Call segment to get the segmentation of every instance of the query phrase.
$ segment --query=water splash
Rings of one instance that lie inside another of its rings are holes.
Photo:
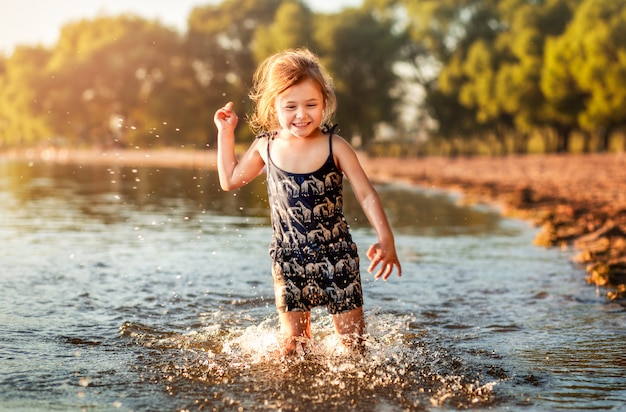
[[[216,324],[183,333],[159,331],[145,325],[125,323],[119,333],[131,343],[146,350],[140,360],[149,371],[153,382],[163,384],[170,395],[179,399],[182,407],[203,405],[235,410],[252,408],[270,410],[372,410],[399,409],[424,410],[434,407],[468,408],[493,406],[497,401],[493,390],[498,381],[481,382],[480,375],[455,355],[438,346],[426,332],[413,330],[414,318],[410,315],[370,313],[366,317],[368,331],[365,354],[347,354],[337,351],[339,341],[332,328],[330,316],[314,316],[313,326],[314,336],[310,352],[285,358],[275,354],[279,348],[279,326],[275,315],[256,324],[243,326]]]

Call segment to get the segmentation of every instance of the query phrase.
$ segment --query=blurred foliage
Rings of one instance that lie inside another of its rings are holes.
[[[190,12],[186,33],[178,33],[158,22],[131,15],[107,16],[69,22],[62,28],[58,42],[50,48],[20,45],[7,56],[0,56],[0,148],[41,146],[154,147],[160,146],[211,147],[215,141],[214,110],[231,100],[243,120],[252,107],[247,96],[255,66],[268,55],[287,48],[308,47],[318,54],[334,79],[340,108],[336,116],[341,134],[374,154],[402,156],[436,154],[456,155],[558,152],[624,151],[626,114],[626,0],[363,0],[363,5],[328,14],[313,12],[303,0],[224,0],[218,4],[199,5]],[[241,145],[253,138],[242,120],[237,135]]]

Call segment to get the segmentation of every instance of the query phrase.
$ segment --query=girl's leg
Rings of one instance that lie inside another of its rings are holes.
[[[303,348],[305,341],[311,338],[310,312],[286,312],[284,313],[279,313],[279,317],[281,325],[281,329],[285,339],[283,350],[284,354],[291,354],[296,352],[298,348]]]
[[[364,316],[362,307],[339,314],[333,315],[333,320],[336,332],[341,336],[344,347],[351,349],[356,349],[361,350],[362,348],[365,325]]]

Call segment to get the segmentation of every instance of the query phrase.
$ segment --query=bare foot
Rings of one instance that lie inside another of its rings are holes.
[[[284,341],[280,350],[281,356],[304,356],[310,352],[310,339],[305,337],[286,337]]]
[[[341,336],[341,340],[336,353],[342,355],[363,355],[365,352],[365,339],[363,336],[356,334],[345,334]]]

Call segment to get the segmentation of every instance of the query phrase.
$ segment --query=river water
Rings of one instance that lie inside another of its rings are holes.
[[[378,188],[395,231],[404,275],[382,282],[363,275],[367,329],[366,351],[362,356],[337,354],[331,319],[322,308],[312,312],[314,344],[310,354],[284,359],[275,356],[278,332],[267,249],[271,237],[263,178],[236,192],[221,192],[215,172],[198,170],[67,165],[0,161],[0,410],[137,410],[298,410],[302,411],[505,410],[620,410],[626,400],[625,307],[606,301],[602,293],[585,284],[583,270],[569,262],[572,252],[532,246],[536,230],[525,222],[501,218],[496,210],[482,206],[464,206],[447,193],[388,184]],[[375,237],[347,186],[344,209],[362,255]]]

